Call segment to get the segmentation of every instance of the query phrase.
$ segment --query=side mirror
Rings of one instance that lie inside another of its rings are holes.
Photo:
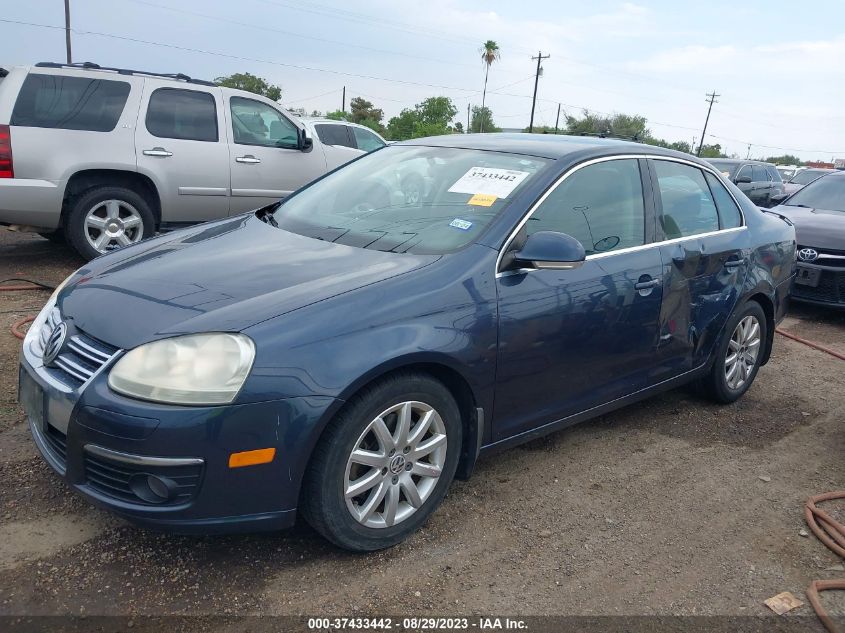
[[[573,269],[582,265],[586,257],[585,249],[579,241],[564,233],[549,231],[541,231],[530,235],[520,250],[513,255],[515,263],[539,269]]]
[[[745,184],[753,182],[752,181],[752,177],[749,175],[745,174],[740,176],[739,176],[735,179],[736,184]]]
[[[299,129],[299,139],[298,148],[302,151],[306,151],[310,150],[313,146],[313,139],[310,137],[305,129]]]
[[[770,197],[772,204],[780,204],[789,197],[790,194],[786,193],[780,193],[774,195]]]

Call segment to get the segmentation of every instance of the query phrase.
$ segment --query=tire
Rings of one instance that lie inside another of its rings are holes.
[[[764,311],[756,301],[749,301],[736,311],[727,324],[722,337],[715,352],[715,356],[711,370],[698,384],[700,393],[720,403],[728,404],[737,400],[749,389],[755,378],[759,369],[767,339],[768,325]],[[738,349],[741,356],[732,363],[731,358]]]
[[[38,235],[46,239],[52,243],[57,244],[66,244],[66,238],[63,229],[60,228],[53,232],[38,233]]]
[[[121,247],[130,245],[153,236],[155,232],[155,219],[150,206],[146,199],[133,190],[116,186],[100,186],[87,191],[73,201],[67,220],[65,231],[68,242],[84,259],[89,260]]]
[[[420,528],[440,504],[453,480],[461,451],[462,427],[459,409],[450,392],[439,382],[427,375],[403,372],[383,380],[359,392],[329,424],[315,450],[306,472],[300,506],[307,521],[324,537],[341,548],[358,552],[375,551],[396,545]],[[403,438],[400,427],[400,414],[410,410],[408,440],[396,443],[394,438]],[[353,450],[369,458],[367,465],[353,460]],[[345,493],[353,489],[362,490],[359,494],[348,499]],[[414,432],[425,426],[424,418],[429,424],[419,437],[414,438]],[[377,429],[379,419],[384,420],[383,428]]]

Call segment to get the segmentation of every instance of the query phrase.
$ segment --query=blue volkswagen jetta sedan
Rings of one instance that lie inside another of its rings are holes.
[[[91,261],[62,283],[34,322],[23,345],[19,388],[35,441],[47,462],[85,497],[138,523],[181,532],[275,529],[292,525],[298,511],[327,539],[346,549],[366,551],[395,545],[421,526],[442,500],[454,477],[468,478],[478,457],[553,431],[693,380],[719,402],[732,402],[744,394],[771,353],[774,326],[783,317],[795,265],[795,229],[783,219],[760,211],[710,165],[684,154],[615,140],[495,134],[430,138],[396,144],[362,157],[268,208],[158,237]],[[413,196],[402,188],[415,173]]]

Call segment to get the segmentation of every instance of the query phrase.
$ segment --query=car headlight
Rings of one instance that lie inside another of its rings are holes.
[[[69,276],[57,286],[46,303],[37,316],[30,325],[24,339],[24,346],[29,349],[33,349],[32,347],[35,342],[39,340],[41,330],[50,313],[55,307],[58,295],[76,273],[74,273]],[[39,347],[32,351],[40,354]]]
[[[243,334],[207,333],[182,336],[155,341],[135,348],[123,356],[110,371],[108,384],[116,392],[143,400],[186,405],[209,405],[226,404],[233,400],[243,384],[251,368],[255,354],[254,342]]]

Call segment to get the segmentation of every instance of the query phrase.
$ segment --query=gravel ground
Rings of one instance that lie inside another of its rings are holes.
[[[384,552],[363,556],[342,552],[327,544],[303,524],[286,533],[206,538],[168,536],[132,527],[71,493],[36,454],[16,400],[18,340],[8,334],[8,325],[41,306],[45,292],[0,293],[0,389],[0,571],[0,615],[74,614],[95,615],[241,615],[245,614],[372,615],[518,614],[523,615],[771,615],[762,600],[787,590],[804,600],[804,589],[816,578],[845,578],[841,560],[805,531],[801,504],[810,495],[845,487],[845,363],[779,336],[771,359],[742,401],[729,406],[714,406],[682,388],[482,461],[470,482],[456,482],[447,500],[424,529],[406,543]],[[56,284],[81,263],[69,250],[35,236],[0,231],[0,278],[21,276]],[[784,328],[845,352],[845,314],[795,307]],[[845,616],[845,596],[827,593],[825,601],[831,611]],[[785,617],[813,615],[807,604]],[[824,630],[808,617],[807,630]],[[844,520],[845,503],[833,509]]]

